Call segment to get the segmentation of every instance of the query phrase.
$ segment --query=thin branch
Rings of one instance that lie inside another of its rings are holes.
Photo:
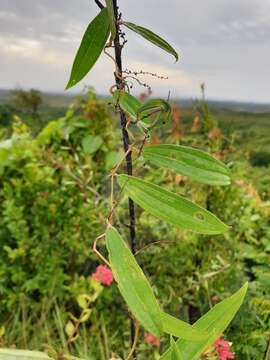
[[[115,59],[117,66],[115,73],[115,81],[118,89],[121,90],[125,87],[125,83],[123,79],[122,72],[122,47],[121,47],[119,34],[120,32],[119,26],[120,25],[116,24],[117,28],[117,33],[114,41]],[[132,162],[132,152],[128,151],[130,147],[130,141],[128,132],[126,128],[127,120],[125,112],[120,108],[120,121],[122,130],[123,146],[124,150],[126,154],[126,169],[128,175],[132,175],[133,171]],[[136,244],[135,221],[135,213],[134,202],[129,197],[129,201],[130,233],[130,240],[132,252],[135,253]],[[119,15],[118,11],[117,0],[113,0],[115,14],[115,18],[118,19]]]
[[[116,21],[120,20],[121,15],[118,11],[118,5],[117,0],[113,0],[113,4],[116,22],[116,35],[114,41],[114,46],[116,66],[115,73],[115,82],[119,90],[123,90],[126,85],[123,79],[122,68],[122,51],[123,47],[120,42],[121,30],[118,22]],[[130,148],[130,143],[129,134],[126,128],[127,120],[125,112],[120,108],[120,122],[122,131],[123,147],[126,154],[126,171],[128,175],[132,175],[133,171],[132,156],[132,151],[127,152]],[[136,252],[136,247],[135,210],[134,201],[130,198],[128,200],[129,215],[130,244],[131,250],[133,254]],[[132,347],[136,338],[136,328],[135,323],[133,319],[131,319],[130,324],[131,341]],[[136,359],[136,354],[135,349],[131,355],[132,359]]]
[[[102,3],[98,0],[94,0],[98,7],[102,10],[104,7]]]
[[[135,71],[127,69],[126,70],[122,72],[129,75],[139,76],[140,75],[147,76],[151,76],[161,80],[168,80],[168,77],[166,76],[158,75],[157,73],[147,72],[149,71],[145,71],[139,70],[141,71]]]
[[[93,248],[94,254],[95,252],[97,256],[109,267],[111,267],[109,262],[97,249],[97,241],[102,238],[105,237],[105,234],[103,234],[101,235],[95,239],[94,243],[93,244]]]
[[[264,360],[268,360],[270,355],[270,336],[269,338],[267,348],[265,353]]]
[[[133,359],[132,358],[132,357],[135,351],[139,335],[139,331],[140,327],[138,321],[135,320],[135,334],[132,347],[128,356],[126,359],[127,360]]]
[[[134,76],[130,75],[128,75],[124,77],[124,79],[129,78],[135,80],[139,85],[148,89],[148,91],[152,91],[151,88],[151,86],[147,84],[142,82],[142,81]]]
[[[166,244],[170,244],[173,242],[169,241],[156,241],[154,242],[153,242],[143,247],[136,252],[135,255],[136,256],[147,249],[148,249],[153,246]]]

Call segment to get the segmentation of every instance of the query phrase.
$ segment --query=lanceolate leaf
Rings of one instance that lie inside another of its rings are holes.
[[[206,331],[210,334],[209,337],[202,341],[195,342],[191,341],[187,341],[182,339],[178,340],[176,344],[184,360],[194,360],[199,359],[200,355],[219,337],[220,337],[232,320],[243,302],[248,286],[247,282],[243,287],[230,297],[224,300],[215,306],[207,313],[196,322],[193,327],[199,330]],[[172,353],[170,348],[166,353],[163,354],[160,360],[170,360]]]
[[[162,312],[161,315],[161,319],[163,327],[164,332],[168,334],[172,335],[176,337],[181,338],[185,337],[186,340],[190,340],[197,341],[207,338],[208,334],[209,333],[203,332],[204,331],[198,332],[197,330],[187,323],[172,316],[166,313]]]
[[[78,51],[75,58],[72,69],[70,78],[68,83],[66,89],[70,88],[76,84],[85,77],[94,65],[98,59],[105,45],[109,35],[110,29],[110,24],[109,20],[108,11],[105,7],[95,18],[89,25],[84,35]]]
[[[126,194],[145,210],[157,217],[180,228],[194,231],[195,232],[203,234],[220,234],[225,232],[228,230],[228,226],[226,225],[211,213],[190,201],[182,197],[164,189],[161,187],[131,176],[123,175],[118,175],[118,181]]]
[[[146,147],[143,152],[144,159],[148,160],[155,165],[167,168],[176,171],[176,172],[190,177],[197,181],[208,184],[215,185],[229,185],[230,181],[228,168],[221,162],[204,152],[190,147],[165,144],[163,145],[155,145]]]
[[[122,91],[116,90],[113,95],[114,103],[119,105],[123,111],[125,111],[132,119],[136,120],[137,118],[137,112],[141,105],[140,101],[133,96],[128,93],[124,91]]]
[[[114,40],[116,35],[116,31],[115,18],[114,9],[112,0],[106,0],[106,6],[108,10],[109,19],[110,23],[111,36],[111,40]]]
[[[151,42],[155,45],[161,48],[175,57],[175,58],[177,62],[179,58],[178,54],[172,46],[166,41],[159,36],[148,29],[129,22],[124,22],[124,25],[130,29],[131,30],[137,33],[143,37],[147,40]]]
[[[170,341],[170,345],[171,355],[170,360],[183,360],[182,354],[180,352],[172,336],[171,335]]]
[[[150,332],[160,337],[163,331],[160,316],[161,311],[150,285],[144,274],[135,259],[131,252],[115,228],[109,227],[106,232],[106,244],[109,254],[109,258],[113,273],[114,276],[118,284],[119,289],[130,310],[141,324]]]
[[[48,360],[52,359],[47,354],[40,352],[24,350],[4,349],[0,349],[0,360]]]
[[[178,336],[182,338],[196,341],[204,339],[207,334],[206,333],[195,329],[189,324],[174,318],[169,315],[162,312],[154,295],[151,287],[147,279],[138,264],[135,258],[124,241],[115,228],[109,227],[106,232],[106,244],[109,254],[109,258],[114,277],[118,284],[119,289],[130,310],[143,326],[150,332],[158,336],[165,332],[171,334]]]

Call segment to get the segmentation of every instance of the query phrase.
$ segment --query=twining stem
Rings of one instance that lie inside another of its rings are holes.
[[[270,336],[269,338],[267,348],[265,352],[264,360],[268,360],[270,355]]]
[[[98,0],[94,0],[99,8],[102,9],[104,8],[103,4]]]
[[[123,80],[122,59],[122,46],[120,42],[120,31],[118,22],[119,16],[117,0],[113,0],[113,3],[116,22],[116,36],[114,40],[115,58],[116,65],[115,76],[115,81],[118,89],[120,90],[124,89],[125,85]],[[122,132],[123,143],[123,147],[126,154],[126,171],[128,175],[132,175],[133,172],[132,167],[132,151],[128,151],[130,148],[130,144],[129,135],[126,127],[127,123],[126,113],[119,108],[120,116],[120,120]],[[135,218],[135,211],[133,199],[128,198],[129,214],[129,219],[130,241],[130,245],[132,253],[135,254],[136,250],[136,241]],[[132,318],[130,321],[131,340],[131,344],[133,344],[135,339],[135,332],[136,332],[134,320]],[[134,352],[133,354],[133,358],[137,358]]]
[[[138,341],[140,327],[139,323],[135,320],[135,335],[133,344],[131,348],[130,352],[127,357],[126,360],[129,360],[133,358],[131,357],[133,357],[136,350],[137,341]]]

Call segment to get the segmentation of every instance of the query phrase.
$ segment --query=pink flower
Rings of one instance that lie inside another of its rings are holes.
[[[231,344],[227,341],[221,338],[217,339],[214,344],[216,351],[218,354],[220,360],[234,359],[234,353],[230,351],[230,348]]]
[[[144,332],[144,337],[147,344],[149,345],[153,345],[154,347],[158,347],[159,345],[159,341],[158,337],[155,336],[151,334],[146,332],[145,334]]]
[[[99,265],[96,269],[95,273],[92,274],[92,278],[104,285],[111,285],[111,284],[113,281],[113,276],[112,271],[108,268],[102,265]]]

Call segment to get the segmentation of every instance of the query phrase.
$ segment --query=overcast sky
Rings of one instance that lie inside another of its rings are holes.
[[[124,66],[132,70],[146,70],[170,77],[165,81],[148,79],[156,95],[166,95],[170,90],[173,97],[199,96],[199,84],[205,81],[208,98],[270,102],[270,0],[119,0],[124,19],[148,27],[168,40],[180,52],[180,61],[175,64],[173,58],[127,30],[128,42],[124,54]],[[81,37],[90,20],[96,15],[98,10],[93,0],[0,0],[0,88],[33,87],[43,90],[60,92],[64,90],[68,78],[74,55],[79,45]],[[103,55],[93,70],[82,83],[92,85],[100,93],[106,93],[113,81],[113,63]],[[72,91],[82,90],[81,84]]]

